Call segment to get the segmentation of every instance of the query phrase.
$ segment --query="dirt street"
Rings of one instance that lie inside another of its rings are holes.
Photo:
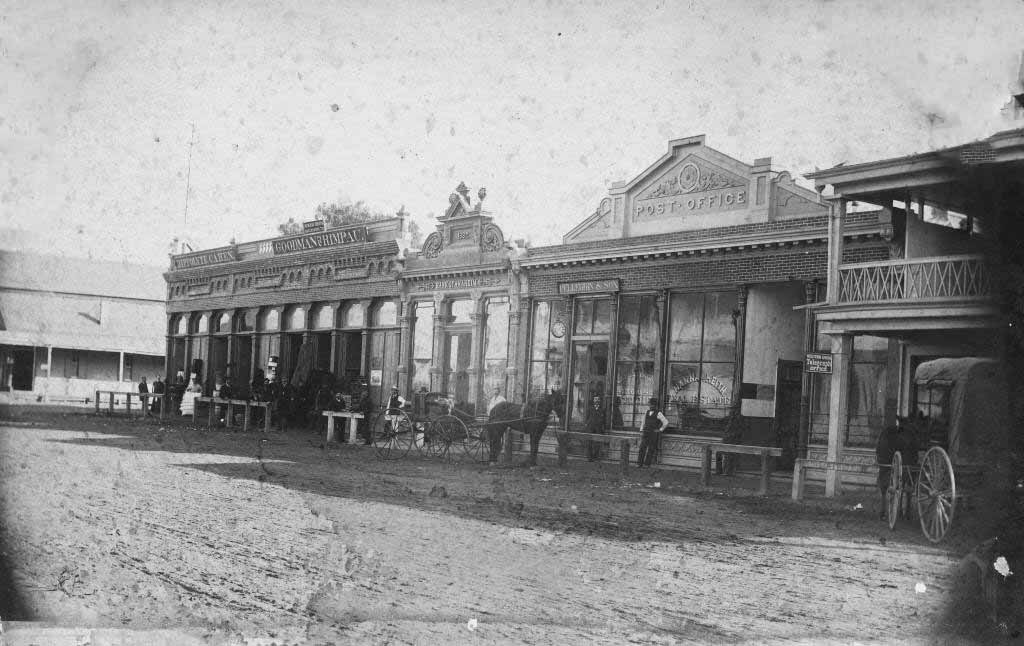
[[[743,491],[701,492],[696,474],[656,469],[619,474],[616,465],[573,461],[564,469],[547,460],[538,468],[496,466],[418,457],[382,463],[367,446],[322,445],[315,432],[264,435],[87,416],[27,412],[0,421],[4,557],[22,606],[4,619],[8,643],[78,643],[90,628],[92,643],[328,644],[335,643],[522,643],[526,644],[721,643],[968,643],[980,634],[949,612],[958,603],[958,545],[931,546],[910,524],[891,533],[878,518],[873,492],[836,502],[792,503],[782,482],[767,500],[753,496],[754,478]]]

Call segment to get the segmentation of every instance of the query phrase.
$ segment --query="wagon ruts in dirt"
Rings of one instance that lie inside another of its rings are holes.
[[[878,466],[888,471],[888,487],[885,493],[885,515],[891,529],[899,519],[916,516],[924,535],[933,543],[941,542],[955,522],[971,522],[971,515],[1005,498],[1012,488],[1010,443],[1005,375],[998,360],[985,358],[942,358],[921,363],[914,374],[912,414],[908,421],[911,443],[894,452],[891,463]]]
[[[443,392],[415,393],[412,402],[403,407],[385,407],[374,417],[371,428],[371,440],[379,458],[389,460],[404,457],[414,446],[421,454],[431,457],[453,457],[453,450],[460,449],[471,457],[477,457],[481,451],[478,428],[473,431],[473,416],[455,407],[454,399]]]

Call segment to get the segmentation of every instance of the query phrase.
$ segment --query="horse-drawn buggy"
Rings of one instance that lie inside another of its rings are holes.
[[[890,464],[880,463],[880,483],[885,491],[886,519],[893,529],[898,519],[915,513],[925,536],[934,543],[945,538],[959,511],[968,505],[979,510],[987,503],[998,504],[1012,489],[1008,416],[1005,378],[998,360],[979,358],[932,359],[919,365],[915,374],[915,397],[913,414],[896,434]]]
[[[548,418],[552,411],[559,412],[559,407],[564,401],[559,393],[547,394],[523,404],[501,403],[491,408],[485,421],[455,406],[454,397],[433,391],[414,394],[412,401],[401,407],[386,405],[372,422],[371,437],[378,456],[383,459],[394,459],[404,456],[414,447],[424,455],[436,457],[450,457],[454,447],[459,447],[473,461],[494,460],[500,450],[503,433],[509,428],[523,432],[530,437],[531,461],[535,462],[540,438],[547,425]]]

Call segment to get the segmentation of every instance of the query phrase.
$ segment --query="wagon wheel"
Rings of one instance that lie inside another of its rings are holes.
[[[394,409],[389,409],[378,414],[371,428],[373,445],[379,458],[387,460],[400,458],[406,454],[414,442],[413,426],[409,417],[402,411]]]
[[[956,501],[956,489],[952,464],[946,451],[940,447],[934,446],[927,451],[922,462],[916,488],[916,496],[918,514],[923,532],[930,541],[936,543],[942,540],[953,521]]]
[[[440,451],[431,455],[441,456],[450,455],[451,445],[456,442],[463,443],[468,434],[467,428],[464,423],[458,418],[452,415],[444,415],[434,420],[431,425],[432,433],[435,443],[440,447]]]
[[[901,512],[903,496],[903,475],[902,456],[900,452],[896,450],[892,458],[888,487],[886,491],[886,512],[888,524],[890,529],[894,529],[897,519]]]
[[[475,425],[466,429],[463,441],[463,448],[467,456],[474,461],[481,462],[486,460],[490,454],[489,440],[485,425]]]
[[[419,425],[416,435],[416,444],[420,453],[429,457],[441,457],[447,453],[449,443],[445,436],[444,428],[437,424],[437,420],[429,420]]]

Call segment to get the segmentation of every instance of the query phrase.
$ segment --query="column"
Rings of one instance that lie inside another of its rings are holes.
[[[445,299],[442,294],[434,294],[434,307],[433,328],[434,332],[432,365],[430,369],[431,383],[431,391],[439,392],[444,389],[444,371],[446,367],[444,363],[444,327],[447,317],[444,313]]]
[[[369,330],[372,300],[370,298],[359,301],[362,306],[363,312],[363,325],[360,364],[360,373],[368,382],[370,377],[369,372],[370,335]]]
[[[124,374],[124,352],[120,350],[119,355],[118,380],[118,382],[123,382]]]
[[[611,416],[614,405],[615,390],[617,367],[618,312],[619,306],[619,294],[612,294],[610,300],[610,331],[608,365],[606,372],[606,380],[604,396],[605,417],[605,428],[609,428],[611,424]]]
[[[45,390],[46,396],[46,401],[49,401],[49,393],[52,387],[51,377],[52,371],[52,345],[47,345],[47,360],[46,364],[47,366],[46,373],[47,385]]]
[[[651,394],[657,397],[666,412],[668,408],[668,389],[669,385],[668,364],[668,341],[670,321],[668,307],[669,289],[658,291],[656,298],[656,306],[661,316],[659,321],[660,325],[655,369],[658,380],[659,387],[657,392]],[[641,406],[646,402],[640,402]]]
[[[842,458],[843,433],[847,427],[848,409],[849,371],[853,337],[847,333],[832,336],[831,348],[833,357],[829,411],[828,443],[826,460],[832,468],[826,468],[825,497],[834,497],[840,490],[839,471],[835,468]]]
[[[506,397],[511,401],[516,401],[516,396],[521,390],[518,378],[518,363],[520,340],[520,332],[522,317],[522,313],[520,309],[520,302],[518,298],[510,299],[510,304],[508,316],[508,350],[505,373],[506,377]]]
[[[810,417],[810,404],[811,374],[804,368],[801,378],[801,391],[796,458],[806,458],[809,435]],[[804,327],[803,350],[804,354],[815,351],[815,341],[814,312],[807,307],[804,311]],[[810,305],[816,301],[817,291],[817,281],[805,281],[804,286],[804,305]]]
[[[338,344],[339,340],[339,333],[338,328],[339,322],[338,318],[340,313],[341,305],[333,305],[331,337],[330,364],[330,371],[337,376],[341,376],[338,370],[339,352]]]
[[[734,371],[734,381],[731,395],[732,399],[732,411],[735,416],[741,413],[741,390],[744,372],[745,340],[745,324],[748,287],[744,285],[740,285],[737,290],[737,309],[735,318],[736,338],[736,363]]]
[[[469,384],[468,400],[475,405],[479,404],[480,382],[482,375],[481,365],[482,361],[484,334],[484,324],[485,316],[483,312],[485,300],[480,293],[474,293],[472,297],[473,311],[470,317],[472,328],[470,356],[470,364],[467,371]]]
[[[840,279],[839,268],[841,266],[844,247],[843,234],[843,221],[846,210],[846,200],[841,198],[833,198],[830,203],[828,244],[827,302],[832,305],[838,304],[839,298]]]
[[[401,391],[408,392],[410,387],[409,376],[412,350],[411,346],[412,336],[411,332],[412,310],[413,304],[411,300],[399,300],[397,304],[398,310],[398,321],[400,326],[399,347],[399,364],[397,370],[397,383]]]
[[[517,299],[520,322],[520,336],[523,342],[523,350],[519,352],[517,344],[517,353],[510,352],[510,360],[516,369],[521,369],[521,376],[517,383],[516,390],[510,392],[510,401],[516,401],[511,395],[518,397],[518,401],[525,402],[528,397],[531,376],[532,344],[531,334],[537,334],[532,329],[532,302],[530,298],[522,297]],[[521,319],[526,316],[525,326]]]

